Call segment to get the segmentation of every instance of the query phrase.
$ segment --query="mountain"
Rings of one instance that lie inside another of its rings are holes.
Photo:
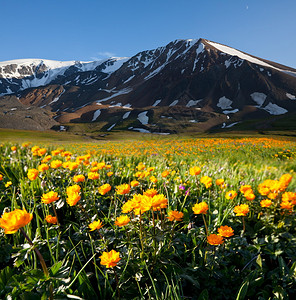
[[[126,129],[144,132],[169,133],[179,131],[203,131],[211,129],[237,127],[244,123],[257,129],[269,127],[280,119],[294,119],[296,111],[296,70],[292,68],[251,55],[227,46],[203,39],[196,40],[176,40],[163,47],[152,50],[143,51],[130,58],[111,58],[106,60],[91,62],[59,62],[44,60],[17,60],[0,63],[0,96],[14,94],[23,105],[36,106],[55,112],[55,120],[62,124],[81,123],[92,123],[97,128],[108,131],[116,129]]]

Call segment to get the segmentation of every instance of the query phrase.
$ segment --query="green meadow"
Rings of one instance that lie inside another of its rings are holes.
[[[124,133],[120,132],[98,135],[94,140],[87,134],[81,136],[70,133],[0,130],[0,210],[2,215],[0,219],[0,299],[236,299],[296,299],[296,239],[295,235],[296,175],[296,139],[292,136],[235,133],[191,136],[175,135],[167,136]]]

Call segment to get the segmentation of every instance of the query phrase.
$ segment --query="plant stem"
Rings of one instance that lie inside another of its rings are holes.
[[[207,237],[209,235],[208,230],[207,224],[205,218],[204,214],[202,214],[203,219],[205,227]]]

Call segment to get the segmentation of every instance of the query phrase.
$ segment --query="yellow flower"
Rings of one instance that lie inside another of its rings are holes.
[[[117,263],[122,259],[119,256],[119,252],[115,251],[116,250],[112,250],[109,252],[103,252],[103,253],[100,257],[101,261],[101,265],[104,265],[108,268],[112,268],[117,265]]]
[[[233,190],[226,192],[225,198],[229,200],[230,200],[234,199],[237,195],[237,193]]]
[[[244,193],[248,190],[251,189],[252,191],[252,187],[249,185],[242,185],[240,188],[240,192],[243,193]]]
[[[97,221],[95,221],[89,224],[88,226],[90,229],[90,231],[98,230],[103,227],[103,225],[101,221],[99,220]]]
[[[189,169],[189,171],[190,175],[195,176],[200,174],[201,172],[201,168],[196,166],[195,166]]]
[[[67,196],[68,196],[66,200],[69,205],[72,206],[76,205],[77,203],[81,198],[80,194],[77,192],[71,192],[73,193],[68,193]]]
[[[182,219],[184,215],[182,212],[176,211],[171,211],[167,213],[169,214],[168,215],[167,219],[170,221],[182,221]]]
[[[42,203],[48,204],[53,202],[59,199],[58,193],[56,192],[51,191],[45,194],[43,194],[41,199]]]
[[[145,195],[151,197],[153,197],[158,194],[157,190],[153,189],[149,189],[143,193]]]
[[[151,176],[149,179],[153,184],[154,182],[154,184],[158,182],[157,178],[155,176]]]
[[[168,170],[166,170],[162,172],[161,175],[164,179],[165,178],[170,174],[170,171]]]
[[[16,146],[12,146],[11,149],[12,151],[16,151],[17,149],[17,147]]]
[[[128,184],[122,184],[118,186],[116,186],[116,190],[117,194],[124,195],[129,193],[130,191],[130,185]]]
[[[245,191],[244,196],[247,200],[252,201],[255,199],[255,196],[252,189],[247,189],[249,190]]]
[[[132,181],[131,182],[131,187],[135,187],[139,185],[139,181],[135,180],[134,180]]]
[[[99,173],[95,172],[89,172],[88,174],[88,178],[92,180],[95,180],[99,178]]]
[[[61,167],[62,165],[62,161],[58,160],[53,160],[50,165],[52,169],[53,168],[55,169]]]
[[[268,199],[267,199],[260,201],[261,208],[262,207],[270,207],[272,203],[272,201]]]
[[[43,172],[49,169],[49,166],[46,164],[42,164],[38,166],[38,168],[39,172]]]
[[[42,148],[37,151],[38,155],[38,156],[42,156],[48,151],[44,148]]]
[[[76,174],[73,178],[73,181],[76,183],[80,182],[84,182],[85,180],[85,176],[81,174],[77,175]]]
[[[30,178],[28,179],[32,181],[36,179],[39,173],[37,169],[29,169],[27,175],[27,177]]]
[[[211,245],[219,245],[223,243],[223,237],[221,235],[213,234],[209,234],[211,235],[207,236],[207,242]]]
[[[45,221],[51,224],[57,224],[57,218],[52,216],[53,215],[48,215],[45,217]]]
[[[45,163],[51,160],[52,156],[51,158],[51,155],[48,155],[44,157],[41,162],[44,163]]]
[[[12,234],[16,232],[19,228],[23,227],[29,223],[32,219],[33,215],[29,213],[28,214],[26,210],[15,209],[14,211],[10,212],[5,212],[0,219],[0,227],[4,229],[4,233],[7,234]]]
[[[105,195],[107,193],[111,190],[111,185],[107,183],[108,184],[105,184],[99,187],[98,190],[101,195]]]
[[[5,185],[6,188],[10,186],[11,184],[12,186],[12,182],[10,181],[8,181]]]
[[[224,226],[220,226],[218,229],[219,236],[220,235],[223,237],[230,237],[234,235],[234,230],[230,227],[226,225]]]
[[[217,179],[216,181],[216,185],[219,186],[220,186],[224,184],[224,179]]]
[[[236,216],[246,216],[249,211],[249,206],[246,204],[242,204],[234,207],[234,211],[236,214]]]
[[[4,180],[3,179],[3,175],[1,173],[0,175],[0,181]]]
[[[111,172],[108,172],[107,175],[109,177],[110,177],[115,173]]]
[[[200,203],[196,203],[192,208],[192,209],[195,215],[196,214],[206,214],[208,209],[208,206],[206,202],[202,202]]]
[[[67,194],[76,193],[74,192],[79,193],[81,189],[81,187],[79,185],[76,184],[68,187],[67,186],[66,192]]]
[[[115,220],[115,225],[120,227],[123,226],[127,225],[130,221],[130,218],[128,216],[124,215],[117,217],[116,222]]]
[[[203,176],[202,178],[201,176],[200,182],[204,184],[206,188],[210,188],[212,185],[212,178],[211,178],[207,176]]]

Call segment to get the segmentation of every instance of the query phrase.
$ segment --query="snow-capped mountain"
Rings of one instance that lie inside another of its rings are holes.
[[[20,60],[0,63],[0,95],[16,94],[24,105],[34,105],[49,109],[56,113],[56,120],[65,123],[70,121],[75,122],[108,123],[102,128],[108,130],[124,128],[141,131],[155,131],[173,124],[186,128],[193,127],[205,130],[216,126],[226,128],[231,127],[246,119],[256,119],[287,115],[296,112],[296,70],[264,59],[259,58],[227,46],[203,39],[194,40],[177,40],[156,49],[143,51],[130,58],[111,58],[107,60],[95,62],[57,62],[42,60]]]

